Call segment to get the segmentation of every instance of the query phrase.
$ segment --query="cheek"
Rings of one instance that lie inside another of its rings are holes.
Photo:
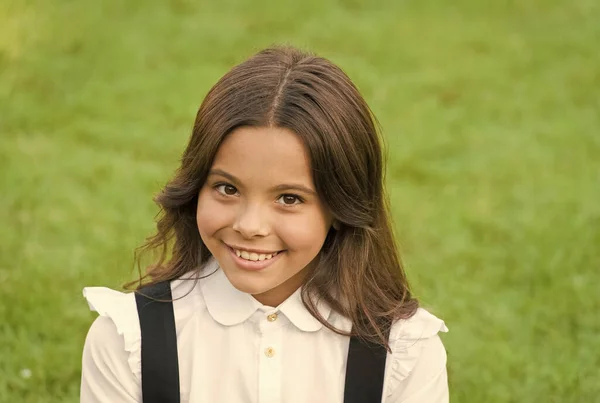
[[[320,250],[325,239],[329,228],[327,221],[320,212],[312,212],[309,214],[303,215],[297,219],[286,221],[282,220],[282,224],[278,229],[278,234],[286,244],[291,251],[309,251],[316,254]]]
[[[203,189],[200,193],[198,200],[196,215],[196,220],[199,231],[203,238],[211,236],[220,229],[227,224],[227,211],[206,192],[211,191]]]

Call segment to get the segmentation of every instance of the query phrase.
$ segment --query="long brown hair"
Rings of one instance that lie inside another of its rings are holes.
[[[341,334],[347,334],[331,325],[316,309],[316,300],[322,299],[336,311],[353,321],[352,333],[368,341],[388,347],[386,334],[394,320],[411,317],[419,304],[411,295],[394,238],[387,196],[384,187],[384,158],[379,131],[374,116],[355,86],[341,69],[326,59],[289,47],[274,47],[262,51],[232,69],[211,88],[198,111],[190,140],[182,156],[180,166],[175,175],[154,199],[161,209],[157,224],[157,232],[139,250],[143,252],[158,251],[158,259],[139,280],[138,286],[177,278],[202,266],[212,256],[200,237],[196,222],[196,210],[199,192],[207,177],[219,145],[229,133],[241,126],[278,127],[290,129],[302,139],[309,154],[316,190],[325,206],[332,212],[336,225],[329,231],[314,269],[308,276],[302,289],[302,301],[312,315],[330,329]]]

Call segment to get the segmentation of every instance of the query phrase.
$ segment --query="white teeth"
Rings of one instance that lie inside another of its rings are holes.
[[[278,252],[277,252],[270,254],[258,254],[253,252],[249,252],[241,250],[234,249],[234,251],[237,256],[242,258],[246,260],[255,261],[259,261],[266,260],[270,259],[278,254]]]

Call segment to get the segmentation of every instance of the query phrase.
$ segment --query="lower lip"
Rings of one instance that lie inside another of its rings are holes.
[[[286,251],[281,251],[276,254],[278,255],[273,256],[271,259],[259,261],[253,261],[247,260],[237,256],[234,250],[230,247],[226,246],[230,253],[235,263],[241,268],[245,270],[252,271],[256,271],[264,269],[272,264],[280,258],[280,256]]]

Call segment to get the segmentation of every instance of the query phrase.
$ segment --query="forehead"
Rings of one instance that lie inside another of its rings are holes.
[[[235,176],[243,182],[260,182],[271,185],[292,181],[312,186],[312,175],[309,157],[301,138],[289,129],[272,127],[242,127],[235,130],[227,136],[217,151],[213,165],[213,169],[222,169]]]

